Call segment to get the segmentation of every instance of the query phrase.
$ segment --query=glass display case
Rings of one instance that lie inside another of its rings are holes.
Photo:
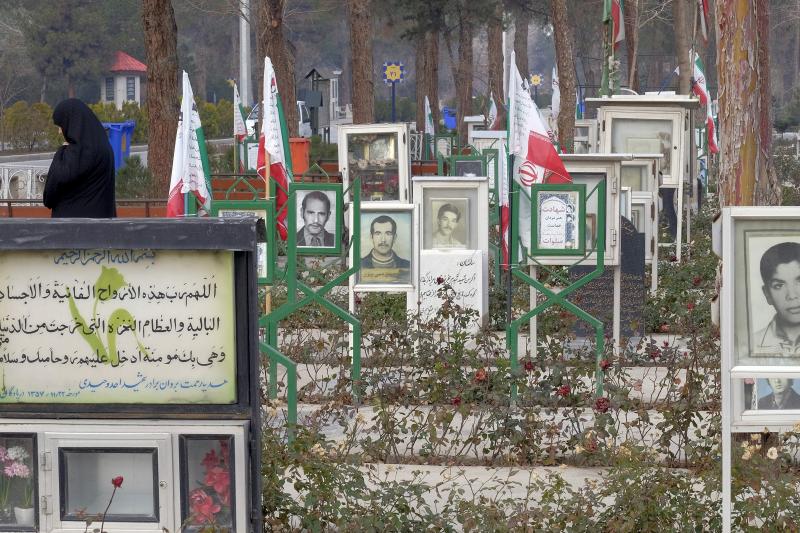
[[[339,165],[343,180],[345,191],[357,178],[360,182],[360,197],[362,202],[404,202],[408,200],[408,191],[410,160],[408,145],[409,133],[407,124],[375,124],[371,125],[348,125],[340,127],[340,135],[342,140],[339,144]]]
[[[36,519],[38,474],[35,459],[37,455],[34,436],[22,434],[0,434],[0,528],[4,531],[35,531],[38,524]]]
[[[593,119],[578,119],[575,121],[574,140],[574,153],[580,154],[591,153],[596,153],[598,148],[597,141],[597,121]]]

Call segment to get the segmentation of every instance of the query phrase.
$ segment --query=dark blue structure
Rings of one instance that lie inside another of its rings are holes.
[[[111,146],[114,154],[115,170],[119,170],[123,168],[125,164],[125,160],[130,156],[130,150],[132,137],[135,126],[135,121],[130,120],[118,123],[108,122],[104,122],[103,125],[108,135]]]

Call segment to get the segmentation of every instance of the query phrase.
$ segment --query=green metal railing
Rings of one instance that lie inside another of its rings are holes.
[[[511,223],[510,238],[510,259],[512,276],[537,290],[545,296],[545,301],[511,322],[507,328],[506,342],[510,353],[511,370],[515,375],[519,370],[519,357],[518,336],[520,327],[553,305],[558,305],[586,322],[595,330],[595,375],[596,381],[595,396],[603,395],[603,379],[604,373],[600,365],[604,352],[604,323],[569,301],[567,297],[601,275],[604,270],[606,215],[606,183],[604,179],[586,196],[597,195],[598,216],[597,235],[592,247],[588,252],[572,266],[582,263],[594,252],[596,260],[594,270],[572,283],[553,270],[544,267],[550,275],[566,286],[557,293],[542,283],[530,276],[522,270],[527,264],[520,263],[518,250],[519,230],[516,224]],[[511,211],[516,218],[523,195],[530,204],[531,199],[515,180],[510,180],[511,188]],[[511,386],[512,401],[516,401],[518,394],[517,385],[514,381]],[[533,204],[530,211],[536,217]]]

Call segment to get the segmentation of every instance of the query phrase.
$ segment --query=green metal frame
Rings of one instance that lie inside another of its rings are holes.
[[[256,200],[248,201],[226,200],[216,200],[212,202],[211,212],[211,216],[218,217],[220,211],[238,211],[252,214],[257,217],[263,212],[264,214],[263,218],[267,232],[265,245],[266,249],[266,253],[264,259],[264,265],[266,272],[266,277],[259,276],[258,281],[258,285],[271,285],[274,281],[275,276],[274,261],[276,250],[275,246],[277,237],[275,233],[275,213],[274,202],[270,200]]]
[[[440,139],[444,139],[448,141],[450,146],[450,154],[444,157],[448,157],[456,151],[457,147],[457,139],[456,135],[452,134],[435,134],[434,137],[433,151],[433,155],[438,156],[443,155],[438,152],[438,143]]]
[[[604,272],[606,212],[606,180],[601,180],[595,189],[588,194],[598,194],[598,230],[594,248],[588,251],[584,257],[575,263],[581,263],[591,252],[596,252],[596,262],[594,270],[571,284],[557,272],[547,269],[552,276],[568,286],[557,293],[525,272],[521,267],[527,264],[520,262],[518,247],[519,238],[517,225],[512,222],[510,230],[510,259],[512,276],[533,287],[545,296],[545,301],[511,322],[507,328],[506,342],[510,353],[511,369],[513,373],[519,373],[519,355],[518,336],[520,327],[553,305],[558,305],[591,325],[595,332],[595,362],[596,396],[602,396],[604,372],[600,366],[604,351],[604,326],[602,322],[567,300],[568,296],[598,277]],[[514,217],[518,213],[522,195],[529,203],[531,199],[515,180],[510,179],[511,189],[510,193],[511,211]],[[516,383],[512,383],[511,390],[512,401],[516,401],[518,393]],[[513,168],[513,155],[509,162],[509,168]]]
[[[531,214],[531,255],[550,256],[573,256],[579,254],[584,254],[586,239],[585,233],[586,189],[586,184],[534,184],[531,189]],[[541,195],[548,192],[563,192],[570,193],[574,192],[578,194],[578,200],[575,214],[578,224],[577,248],[539,248],[538,243],[539,217],[540,213],[539,208]]]
[[[297,279],[297,261],[296,232],[287,231],[287,264],[286,269],[287,303],[259,319],[259,326],[267,329],[267,344],[273,348],[277,346],[277,332],[279,323],[300,309],[311,303],[316,303],[333,314],[351,325],[353,333],[351,377],[354,400],[358,403],[361,397],[361,343],[362,333],[360,321],[347,311],[325,299],[325,295],[360,270],[360,262],[354,261],[348,269],[317,290]],[[353,210],[354,216],[352,235],[360,235],[360,194],[354,194],[350,206]],[[295,192],[288,196],[286,207],[288,206],[287,225],[290,229],[296,227],[297,215]],[[273,387],[277,382],[277,367],[274,363],[270,367],[270,397],[275,398],[277,394],[277,386]],[[355,257],[360,257],[360,238],[351,238],[351,244]],[[361,181],[357,177],[350,185],[350,189],[357,191]],[[298,291],[302,294],[302,298],[298,299]],[[340,215],[345,215],[341,210]]]
[[[487,165],[486,156],[479,154],[471,154],[469,155],[453,155],[449,158],[448,175],[455,176],[461,175],[456,172],[457,163],[463,161],[479,161],[481,164],[481,174],[477,174],[480,176],[487,176]]]
[[[297,255],[326,256],[337,256],[341,254],[341,240],[343,223],[341,214],[343,213],[343,196],[342,185],[337,183],[296,183],[292,182],[289,188],[289,198],[295,198],[298,191],[331,191],[335,192],[335,215],[334,246],[330,247],[319,247],[305,246],[297,248]],[[295,231],[296,226],[290,226],[288,231]]]

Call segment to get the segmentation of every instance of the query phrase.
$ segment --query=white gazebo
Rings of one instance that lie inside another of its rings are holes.
[[[140,105],[143,101],[142,88],[142,77],[146,75],[147,70],[146,65],[122,51],[117,51],[108,72],[101,82],[101,103],[112,103],[120,110],[124,102],[133,101]]]

